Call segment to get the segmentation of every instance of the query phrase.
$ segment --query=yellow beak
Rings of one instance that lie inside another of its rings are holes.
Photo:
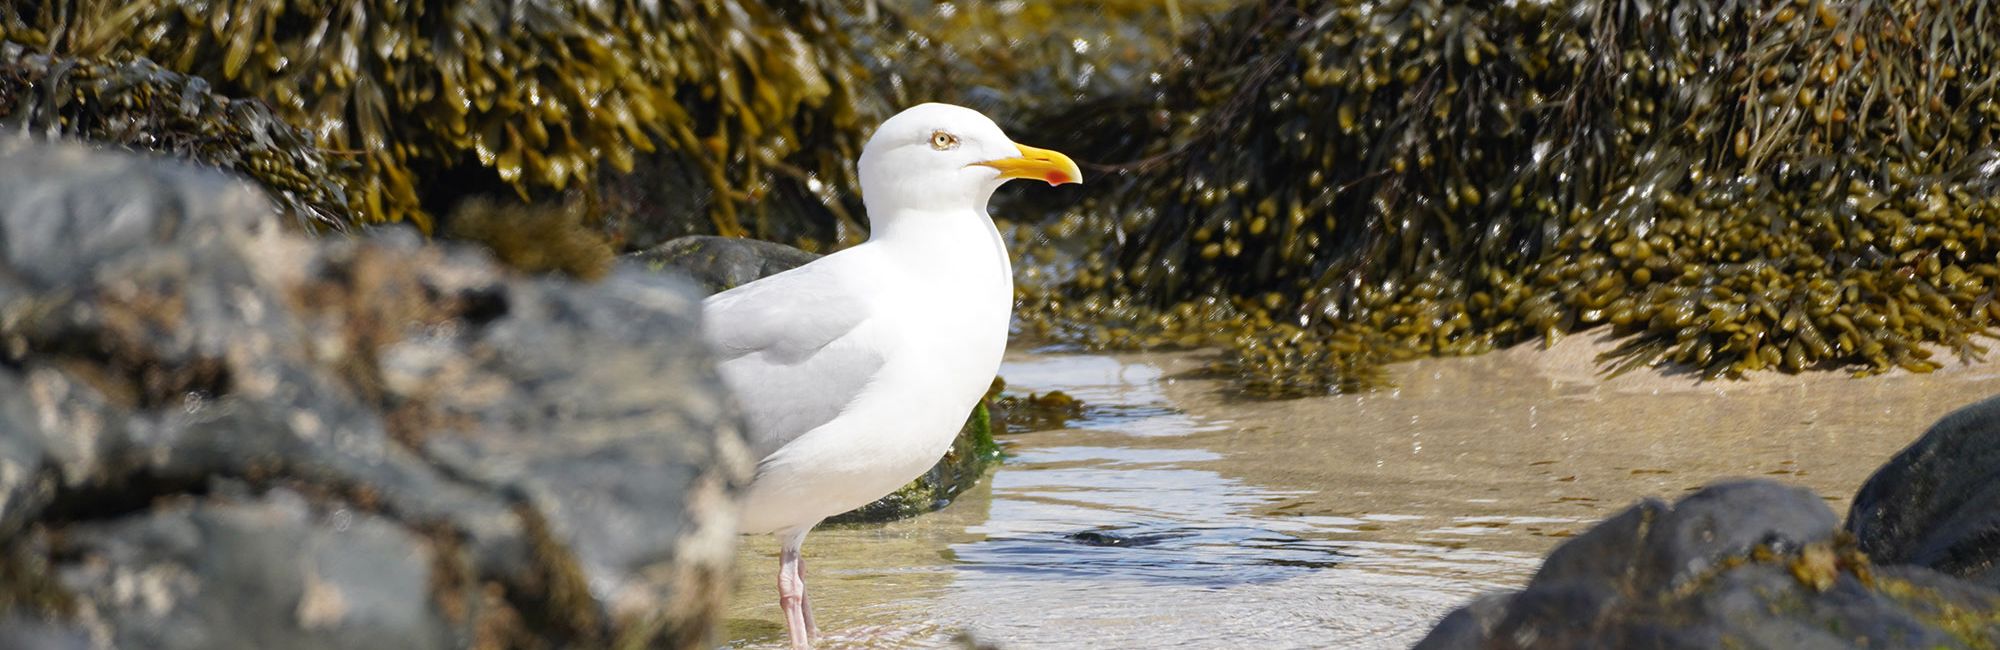
[[[1002,179],[1019,179],[1023,178],[1044,180],[1052,186],[1068,183],[1080,183],[1081,175],[1079,168],[1070,158],[1059,152],[1016,144],[1021,156],[977,163],[1000,170]]]

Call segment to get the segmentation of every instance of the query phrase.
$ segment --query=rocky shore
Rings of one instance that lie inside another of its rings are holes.
[[[1985,648],[2000,646],[2000,523],[2000,475],[1992,470],[2000,454],[2000,397],[1953,412],[1879,470],[1860,488],[1844,526],[1822,500],[1808,491],[1764,480],[1714,484],[1672,504],[1648,499],[1608,519],[1552,551],[1524,590],[1481,597],[1446,616],[1416,648],[1427,650],[1458,648]]]
[[[735,547],[734,500],[750,469],[736,420],[695,333],[700,293],[682,281],[627,264],[595,284],[515,274],[473,249],[423,244],[416,235],[392,230],[361,238],[308,239],[284,228],[264,191],[192,165],[6,136],[0,140],[0,619],[6,642],[43,647],[221,648],[698,647],[709,642]]]

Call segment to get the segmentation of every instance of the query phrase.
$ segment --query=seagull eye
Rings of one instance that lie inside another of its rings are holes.
[[[934,131],[931,137],[931,145],[934,150],[942,151],[954,149],[958,147],[960,141],[958,137],[945,131]]]

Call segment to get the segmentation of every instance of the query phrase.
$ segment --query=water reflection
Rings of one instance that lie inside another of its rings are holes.
[[[1082,401],[1085,408],[1083,419],[1070,424],[1077,428],[1142,436],[1174,436],[1226,429],[1229,421],[1195,418],[1171,403],[1163,388],[1172,381],[1159,366],[1148,363],[1136,363],[1100,355],[1058,355],[1054,356],[1019,358],[1004,364],[1001,373],[1013,392],[1043,392],[1059,389]]]
[[[1769,476],[1815,489],[1837,509],[1868,472],[1943,412],[2000,389],[1991,367],[1856,380],[1825,374],[1739,383],[1701,384],[1637,373],[1609,382],[1595,374],[1587,347],[1422,361],[1396,366],[1400,390],[1277,402],[1232,402],[1214,381],[1175,379],[1205,361],[1198,355],[1014,355],[1002,370],[1012,391],[1062,390],[1084,400],[1088,408],[1067,429],[1006,435],[1008,459],[989,480],[945,510],[902,522],[818,531],[808,548],[809,578],[822,625],[837,633],[829,647],[946,647],[961,630],[1008,648],[1226,648],[1407,647],[1446,611],[1476,594],[1525,582],[1548,549],[1642,496],[1668,496],[1729,476]],[[738,646],[775,647],[781,636],[771,584],[775,550],[769,539],[747,539],[729,636]]]
[[[947,644],[956,629],[1011,647],[1232,647],[1249,641],[1264,647],[1402,644],[1453,603],[1519,575],[1532,566],[1532,555],[1471,550],[1461,544],[1381,539],[1388,527],[1408,526],[1430,517],[1382,513],[1326,514],[1312,511],[1317,489],[1274,489],[1230,470],[1228,453],[1197,444],[1192,435],[1233,435],[1230,420],[1187,414],[1168,397],[1169,372],[1149,359],[1085,355],[1031,356],[1010,359],[1001,372],[1015,392],[1062,390],[1084,401],[1086,410],[1068,429],[1008,436],[1008,459],[985,486],[941,513],[884,527],[837,529],[816,533],[818,579],[812,583],[820,608],[867,612],[859,624],[843,623],[834,647],[894,647]],[[744,617],[733,622],[739,646],[775,642],[778,629]],[[767,595],[758,580],[739,590],[737,613],[775,619],[753,600]],[[768,562],[769,543],[757,539],[745,564],[758,576]],[[1454,526],[1487,532],[1480,521],[1434,521],[1438,535],[1453,536]],[[936,543],[930,558],[920,552],[924,542]]]

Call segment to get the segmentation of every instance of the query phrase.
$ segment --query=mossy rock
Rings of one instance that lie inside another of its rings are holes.
[[[1878,566],[1835,529],[1835,517],[1817,494],[1760,480],[1713,484],[1672,505],[1651,498],[1607,519],[1552,551],[1524,590],[1484,596],[1446,616],[1417,647],[1422,650],[1518,647],[1520,639],[1534,639],[1533,647],[1555,649],[1621,647],[1674,648],[1992,648],[2000,645],[2000,592],[1915,566]]]
[[[29,53],[22,45],[0,39],[0,128],[16,129],[25,135],[82,139],[137,150],[180,157],[255,179],[279,208],[307,229],[343,228],[353,221],[342,181],[356,168],[348,160],[316,147],[311,134],[280,120],[263,103],[220,95],[203,79],[167,70],[147,59],[128,55],[74,58]]]
[[[982,401],[975,409],[943,458],[922,476],[893,493],[863,507],[828,519],[827,523],[865,523],[897,520],[937,510],[949,505],[957,496],[977,483],[1001,457],[1000,450],[993,436],[993,426],[986,402]]]
[[[1078,158],[1112,161],[1096,203],[1071,212],[1103,240],[1103,253],[1062,290],[1041,300],[1040,329],[1104,346],[1216,345],[1253,391],[1284,395],[1369,386],[1383,363],[1427,355],[1473,353],[1608,326],[1624,344],[1602,360],[1611,372],[1665,363],[1708,377],[1832,367],[1863,373],[1934,369],[1933,349],[1971,359],[1982,351],[1975,339],[1995,323],[2000,196],[1990,171],[2000,130],[1999,14],[1983,3],[1934,5],[1923,0],[1643,4],[1590,0],[1559,4],[1265,0],[1241,7],[1198,35],[1156,88],[1080,105],[1041,130],[1077,134]]]
[[[355,222],[410,221],[424,227],[465,193],[497,190],[539,201],[573,190],[591,194],[604,170],[626,171],[651,152],[666,152],[698,175],[711,228],[726,235],[762,230],[767,196],[785,194],[829,202],[852,201],[853,196],[805,191],[803,186],[850,187],[862,130],[881,111],[864,69],[848,50],[837,3],[734,0],[698,3],[577,3],[548,0],[457,0],[446,2],[259,0],[221,4],[192,0],[127,3],[62,0],[55,2],[0,1],[0,39],[36,53],[88,61],[146,57],[172,72],[202,78],[230,97],[262,99],[285,121],[315,134],[318,145],[356,162],[358,172],[340,177]]]

